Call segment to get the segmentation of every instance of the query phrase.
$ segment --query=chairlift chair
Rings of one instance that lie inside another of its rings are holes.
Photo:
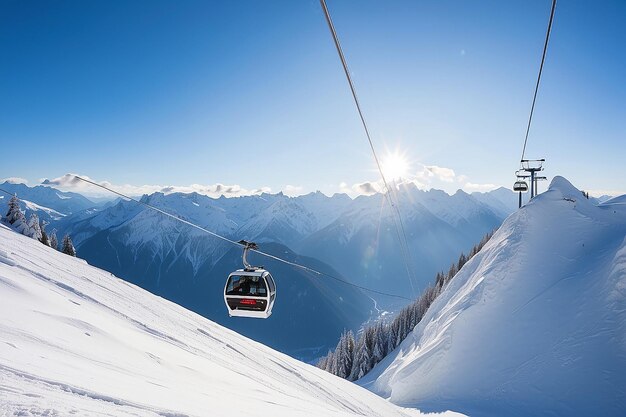
[[[528,184],[524,181],[519,179],[514,183],[513,187],[513,191],[518,192],[527,192],[528,190]]]
[[[243,255],[243,260],[244,268],[235,271],[229,274],[224,290],[224,300],[230,317],[267,318],[271,315],[276,296],[276,286],[273,278],[270,272],[260,267],[250,265],[247,260],[247,254],[249,250],[257,249],[257,245],[251,242],[242,241],[238,242],[244,246]]]

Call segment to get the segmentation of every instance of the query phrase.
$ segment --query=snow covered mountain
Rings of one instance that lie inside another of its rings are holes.
[[[43,186],[29,187],[24,184],[5,182],[0,184],[0,188],[12,194],[17,194],[23,203],[23,208],[36,212],[40,218],[55,220],[59,220],[63,217],[95,206],[97,205],[80,194],[68,192],[63,192],[48,186]],[[3,194],[0,200],[0,209],[5,215],[9,196]]]
[[[295,247],[298,252],[320,259],[330,264],[344,275],[363,285],[382,291],[410,294],[416,295],[430,283],[437,272],[447,269],[462,251],[466,252],[486,234],[499,226],[504,219],[513,209],[504,209],[505,193],[515,202],[515,194],[509,191],[496,190],[499,196],[482,200],[459,190],[451,196],[440,190],[423,191],[411,184],[406,184],[397,192],[399,206],[412,260],[410,267],[414,274],[413,282],[409,281],[404,260],[399,247],[395,223],[397,218],[381,194],[359,197],[332,223],[308,237]]]
[[[549,190],[509,217],[480,253],[466,264],[430,308],[421,322],[400,346],[361,380],[360,384],[400,405],[421,407],[426,410],[437,411],[450,407],[473,416],[502,416],[557,415],[561,416],[624,415],[626,402],[626,195],[596,206],[562,177],[555,177]]]
[[[503,187],[501,187],[492,191],[484,193],[476,192],[471,193],[471,196],[484,204],[488,205],[491,209],[499,215],[505,218],[513,212],[518,209],[518,195],[510,190]],[[523,195],[523,203],[527,203],[528,193]]]
[[[85,261],[67,256],[0,225],[0,402],[0,415],[173,416],[373,416],[417,416],[424,415],[413,409],[402,409],[355,385],[254,342],[176,305],[89,265]]]

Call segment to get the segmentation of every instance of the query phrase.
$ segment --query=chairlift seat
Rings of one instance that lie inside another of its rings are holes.
[[[525,181],[519,180],[515,182],[513,187],[513,191],[518,192],[527,192],[528,190],[528,185]]]

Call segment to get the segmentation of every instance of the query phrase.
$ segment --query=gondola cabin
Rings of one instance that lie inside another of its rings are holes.
[[[224,290],[224,299],[228,310],[229,316],[234,317],[263,318],[267,318],[271,315],[276,295],[276,285],[270,273],[263,269],[241,269],[231,273],[228,278]]]

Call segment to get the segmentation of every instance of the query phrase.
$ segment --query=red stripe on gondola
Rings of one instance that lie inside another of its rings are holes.
[[[249,305],[256,305],[256,300],[252,299],[241,299],[240,304]]]

